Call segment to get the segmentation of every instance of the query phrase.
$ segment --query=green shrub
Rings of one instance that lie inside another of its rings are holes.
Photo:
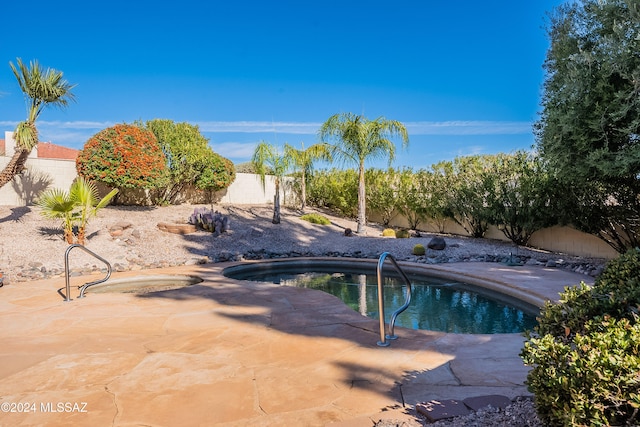
[[[330,220],[324,216],[320,214],[314,213],[311,213],[303,215],[300,218],[303,220],[307,221],[314,224],[326,225],[330,225]]]
[[[416,244],[413,248],[413,252],[412,250],[413,255],[420,256],[424,256],[426,252],[425,249],[425,247],[421,244]]]
[[[632,250],[610,262],[591,288],[583,283],[575,287],[565,289],[558,304],[547,303],[541,313],[538,324],[533,333],[527,333],[527,341],[521,353],[524,363],[533,367],[527,378],[527,385],[535,395],[538,414],[545,423],[551,425],[610,425],[637,424],[637,411],[640,407],[640,325],[637,320],[640,307],[640,250]]]
[[[409,238],[410,236],[410,234],[408,230],[402,229],[403,230],[398,230],[396,233],[396,238]]]
[[[384,237],[396,237],[396,233],[395,230],[388,228],[383,230],[382,235]]]
[[[117,188],[155,188],[166,183],[168,175],[166,164],[166,158],[161,149],[154,134],[150,131],[133,125],[119,124],[109,128],[105,129],[92,136],[85,144],[76,159],[76,166],[78,175],[90,181],[96,181]]]

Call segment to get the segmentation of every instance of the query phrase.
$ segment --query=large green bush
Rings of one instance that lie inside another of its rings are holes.
[[[527,378],[527,383],[531,391],[535,393],[538,414],[545,423],[556,426],[583,425],[632,425],[637,423],[640,406],[640,325],[638,318],[640,307],[640,250],[635,249],[610,262],[592,287],[582,284],[565,290],[558,304],[547,303],[541,313],[538,326],[529,334],[521,355],[525,363],[533,367]]]
[[[115,188],[154,188],[164,184],[167,178],[166,158],[159,146],[156,138],[152,132],[133,125],[119,124],[103,130],[94,135],[85,143],[76,160],[76,166],[78,175],[90,181],[96,181]]]

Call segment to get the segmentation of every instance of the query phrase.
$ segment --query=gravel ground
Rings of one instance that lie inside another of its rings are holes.
[[[299,219],[300,212],[283,208],[282,222],[278,225],[271,224],[272,208],[264,206],[213,206],[230,219],[230,231],[217,236],[204,231],[181,235],[161,231],[157,226],[159,222],[185,224],[195,205],[181,205],[164,207],[108,207],[103,209],[89,223],[86,247],[109,261],[119,271],[201,263],[288,256],[346,256],[376,258],[384,251],[390,252],[396,259],[427,263],[479,261],[500,262],[514,255],[524,262],[553,265],[581,272],[594,274],[601,270],[604,261],[595,259],[585,259],[514,246],[507,242],[444,235],[447,246],[443,251],[428,250],[426,256],[418,258],[412,255],[412,247],[419,242],[425,246],[435,235],[429,234],[407,239],[381,238],[382,226],[370,224],[364,235],[345,236],[345,228],[356,229],[356,222],[323,213],[332,221],[330,226],[315,225]],[[50,277],[61,277],[64,273],[64,254],[68,246],[63,240],[59,221],[44,219],[36,207],[14,207],[0,206],[0,272],[4,273],[5,285]],[[515,402],[504,411],[479,411],[471,415],[428,425],[436,426],[540,426],[530,399]],[[90,274],[100,270],[103,265],[80,250],[69,255],[72,275]],[[404,425],[382,422],[376,425]]]
[[[327,226],[315,225],[299,219],[299,211],[283,209],[282,222],[277,225],[271,223],[272,209],[265,206],[213,206],[230,219],[230,231],[217,236],[204,231],[183,235],[163,232],[156,225],[161,222],[185,224],[195,205],[180,205],[163,207],[105,207],[88,224],[86,247],[110,262],[117,271],[222,261],[290,256],[345,256],[376,258],[384,251],[390,252],[398,260],[432,263],[472,261],[501,262],[513,255],[524,262],[547,263],[580,272],[596,274],[602,267],[603,261],[580,258],[518,247],[508,242],[452,236],[444,236],[448,247],[443,251],[428,250],[426,256],[419,258],[412,255],[412,247],[419,242],[426,247],[433,235],[429,234],[407,239],[381,238],[382,227],[372,224],[368,226],[365,235],[343,236],[346,228],[356,229],[356,222],[326,214],[333,224]],[[0,272],[4,273],[6,283],[62,276],[64,272],[64,256],[67,245],[62,238],[60,221],[47,219],[41,216],[37,207],[12,207],[0,206]],[[70,267],[73,275],[88,274],[104,267],[100,262],[81,251],[74,251],[70,256]]]

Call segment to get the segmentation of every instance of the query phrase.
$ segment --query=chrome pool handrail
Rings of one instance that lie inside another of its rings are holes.
[[[380,255],[377,267],[378,295],[380,327],[380,334],[381,340],[376,343],[379,346],[385,347],[391,345],[386,339],[393,340],[398,338],[394,333],[395,323],[397,316],[408,308],[410,304],[412,291],[411,282],[404,272],[400,267],[393,256],[389,252],[385,252]],[[405,303],[392,314],[389,324],[389,334],[385,334],[384,305],[383,278],[382,274],[384,263],[386,259],[390,260],[406,285],[407,289]]]
[[[87,253],[106,264],[107,268],[107,272],[106,276],[102,279],[95,281],[86,283],[80,287],[80,293],[78,298],[83,298],[85,290],[89,287],[104,282],[110,278],[112,270],[111,264],[106,260],[93,252],[82,245],[78,244],[72,244],[66,249],[65,254],[65,269],[66,291],[66,296],[65,301],[71,301],[70,294],[70,281],[69,258],[69,254],[71,250],[77,247],[83,250]]]

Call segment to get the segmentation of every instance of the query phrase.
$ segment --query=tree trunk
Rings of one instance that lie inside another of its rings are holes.
[[[281,220],[280,209],[280,190],[279,179],[276,178],[275,187],[274,203],[274,207],[272,223],[275,224],[280,224]]]
[[[303,171],[301,179],[301,211],[304,213],[306,206],[306,183],[305,174]]]
[[[359,171],[358,199],[358,206],[357,229],[357,234],[364,234],[365,230],[366,220],[366,203],[365,182],[365,178],[364,161],[361,161]]]
[[[27,159],[31,152],[30,150],[26,150],[22,149],[16,147],[16,150],[9,162],[5,167],[0,174],[0,188],[1,188],[8,183],[13,180],[14,177],[22,172]]]
[[[74,244],[74,235],[72,230],[70,230],[64,229],[64,237],[66,242],[70,245]]]
[[[81,227],[78,227],[77,241],[78,243],[79,244],[84,246],[86,242],[86,230],[84,226],[79,226]]]

